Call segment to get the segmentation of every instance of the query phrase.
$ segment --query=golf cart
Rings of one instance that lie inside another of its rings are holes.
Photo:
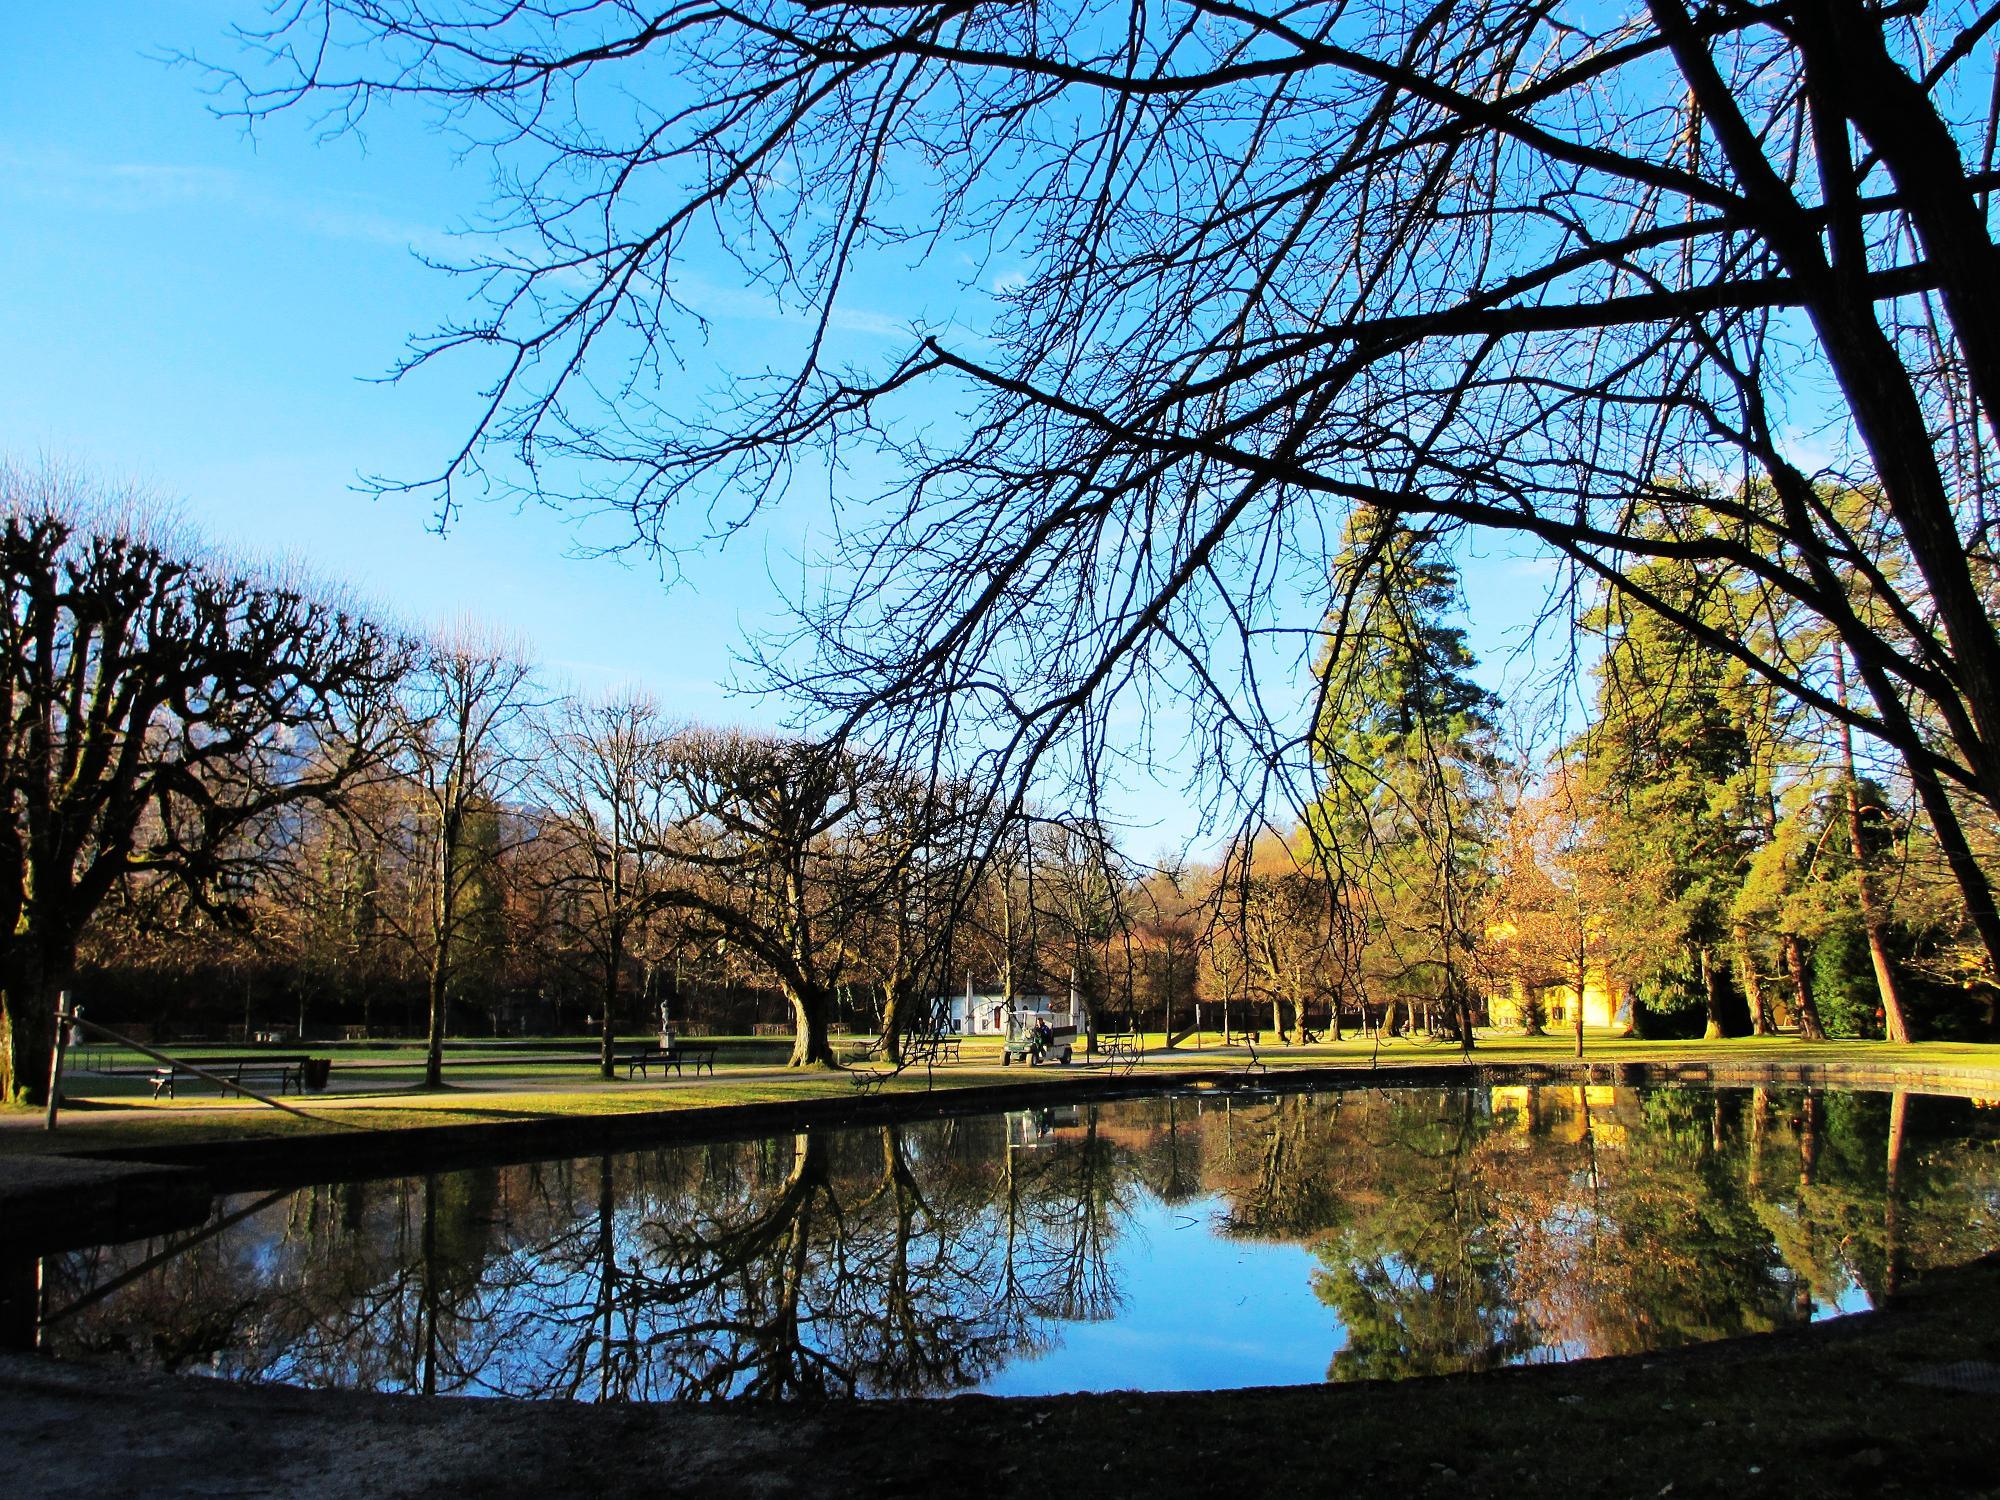
[[[1051,1059],[1064,1065],[1070,1064],[1076,1036],[1075,1027],[1052,1028],[1044,1015],[1016,1013],[1008,1017],[1008,1027],[1002,1053],[1002,1065],[1006,1066],[1023,1059],[1031,1066]]]

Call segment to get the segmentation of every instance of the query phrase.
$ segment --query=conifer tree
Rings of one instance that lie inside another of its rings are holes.
[[[1342,870],[1367,915],[1366,982],[1392,1001],[1442,1002],[1449,1025],[1465,1048],[1472,1046],[1472,955],[1483,927],[1479,918],[1496,763],[1492,746],[1495,699],[1472,675],[1477,663],[1460,628],[1448,622],[1459,603],[1459,578],[1437,534],[1371,515],[1358,522],[1337,565],[1337,609],[1329,623],[1316,746],[1328,783],[1308,832],[1315,848]]]

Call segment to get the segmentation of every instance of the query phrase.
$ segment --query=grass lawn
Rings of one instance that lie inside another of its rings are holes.
[[[66,1081],[64,1114],[54,1137],[41,1130],[41,1110],[0,1106],[0,1152],[100,1151],[135,1145],[320,1132],[347,1126],[371,1129],[412,1129],[551,1117],[665,1111],[857,1096],[854,1073],[788,1070],[781,1065],[782,1050],[759,1038],[772,1062],[730,1062],[731,1039],[721,1039],[724,1061],[714,1076],[603,1082],[588,1061],[528,1066],[498,1055],[463,1061],[448,1071],[444,1090],[419,1090],[420,1063],[398,1048],[335,1051],[334,1087],[325,1093],[286,1101],[315,1118],[308,1120],[195,1086],[173,1101],[152,1101],[144,1075],[74,1074]],[[1787,1037],[1694,1041],[1645,1041],[1590,1034],[1584,1052],[1591,1063],[1696,1062],[1722,1068],[1775,1066],[1907,1071],[1911,1080],[2000,1097],[2000,1046],[1925,1042],[1900,1048],[1866,1040],[1807,1043]],[[929,1071],[917,1067],[877,1085],[896,1094],[1006,1084],[1054,1084],[1103,1074],[1096,1064],[1001,1067],[998,1041],[969,1040],[962,1061]],[[1340,1043],[1260,1046],[1257,1059],[1273,1076],[1304,1068],[1424,1067],[1457,1064],[1462,1054],[1450,1045],[1351,1039]],[[1219,1048],[1213,1033],[1167,1052],[1157,1032],[1134,1076],[1166,1083],[1189,1074],[1244,1071],[1251,1060],[1244,1047]],[[1546,1064],[1573,1061],[1574,1037],[1482,1037],[1472,1059],[1480,1065]],[[135,1054],[110,1064],[137,1068],[146,1061]],[[228,1049],[188,1048],[193,1060]],[[582,1045],[582,1039],[566,1039],[551,1046]]]

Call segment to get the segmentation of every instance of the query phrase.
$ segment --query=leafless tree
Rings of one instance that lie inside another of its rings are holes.
[[[544,732],[532,790],[545,812],[540,831],[558,845],[550,873],[551,883],[574,900],[567,936],[589,954],[599,980],[602,1011],[600,1069],[603,1078],[613,1078],[613,1050],[624,972],[645,925],[662,910],[667,861],[659,835],[669,819],[664,771],[670,734],[651,703],[628,701],[598,704],[567,702]]]
[[[695,541],[721,492],[727,530],[820,452],[873,444],[894,468],[879,504],[853,499],[827,559],[843,582],[807,613],[818,656],[777,676],[842,719],[931,735],[942,722],[981,730],[993,773],[1024,779],[1132,697],[1192,717],[1210,787],[1235,794],[1292,790],[1311,728],[1283,659],[1308,660],[1326,601],[1327,560],[1355,508],[1528,535],[1591,580],[1668,614],[1812,707],[1901,753],[1991,952],[2000,955],[2000,916],[1950,802],[1954,787],[2000,810],[2000,638],[1989,603],[2000,315],[1992,231],[1994,11],[1969,0],[1911,8],[1842,0],[1701,6],[1650,0],[1577,14],[1529,0],[1325,0],[1275,11],[1226,0],[990,5],[759,0],[723,7],[514,5],[495,0],[290,0],[253,44],[238,106],[254,117],[305,102],[347,122],[388,99],[427,100],[497,156],[512,214],[472,265],[490,311],[417,345],[412,360],[498,354],[478,424],[429,483],[449,503],[494,454],[534,454],[527,482],[626,507],[649,541]],[[660,385],[704,327],[683,276],[728,260],[804,327],[789,368],[725,383],[722,404],[695,410]],[[1832,627],[1867,693],[1844,703],[1812,661],[1732,636],[1647,590],[1634,563],[1663,558],[1749,577]],[[876,358],[842,331],[873,261],[890,253],[934,269],[949,249],[1018,275],[1000,298]],[[1866,487],[1876,503],[1847,515],[1824,502],[1828,483]]]
[[[514,798],[528,771],[522,736],[535,701],[531,669],[514,650],[466,626],[440,634],[430,645],[403,695],[397,759],[410,798],[399,827],[411,868],[422,873],[415,906],[402,924],[403,935],[424,962],[429,1005],[424,1085],[434,1089],[442,1084],[442,1053],[449,1001],[467,943],[480,887],[496,878],[501,851],[512,838],[502,825],[502,809]]]
[[[750,954],[784,994],[793,1012],[795,1035],[791,1066],[832,1066],[835,1061],[828,1032],[837,994],[858,957],[850,933],[860,909],[861,884],[854,877],[852,852],[843,847],[858,805],[859,762],[838,748],[805,740],[690,729],[673,736],[660,763],[672,810],[660,844],[669,866],[659,904],[703,922],[715,937]]]
[[[0,1098],[45,1098],[57,994],[70,980],[83,930],[114,890],[131,878],[170,878],[213,917],[236,923],[249,878],[283,840],[283,826],[299,807],[334,796],[381,767],[388,749],[385,704],[408,660],[396,638],[338,605],[207,556],[129,507],[123,514],[71,475],[0,468],[0,580],[8,603],[0,625],[0,787],[8,807],[0,825],[0,986]]]
[[[932,1036],[942,1030],[945,1017],[934,1012],[949,992],[954,953],[962,948],[971,870],[980,851],[977,802],[964,786],[879,763],[870,765],[857,782],[857,818],[843,874],[856,885],[852,938],[860,951],[860,966],[880,995],[880,1037],[885,1060],[899,1067],[907,1061],[904,1037],[912,1031]]]

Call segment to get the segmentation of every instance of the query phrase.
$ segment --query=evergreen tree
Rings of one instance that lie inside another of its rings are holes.
[[[1725,1032],[1724,946],[1733,936],[1733,911],[1750,858],[1765,838],[1773,763],[1770,698],[1735,661],[1697,642],[1690,633],[1653,611],[1633,608],[1618,596],[1593,618],[1611,637],[1598,671],[1594,724],[1574,751],[1585,768],[1586,804],[1612,892],[1604,914],[1610,947],[1642,1006],[1671,1013],[1701,1007],[1710,1037]],[[1644,582],[1676,607],[1714,623],[1731,618],[1730,602],[1719,589],[1659,564]]]
[[[1496,698],[1472,678],[1477,664],[1461,629],[1448,622],[1461,601],[1458,576],[1437,535],[1372,513],[1359,519],[1336,566],[1336,599],[1323,663],[1316,749],[1328,781],[1307,833],[1326,863],[1342,870],[1368,923],[1363,961],[1368,987],[1393,1002],[1440,1003],[1462,1046],[1472,1046],[1471,957],[1479,939],[1496,763],[1492,743]]]

